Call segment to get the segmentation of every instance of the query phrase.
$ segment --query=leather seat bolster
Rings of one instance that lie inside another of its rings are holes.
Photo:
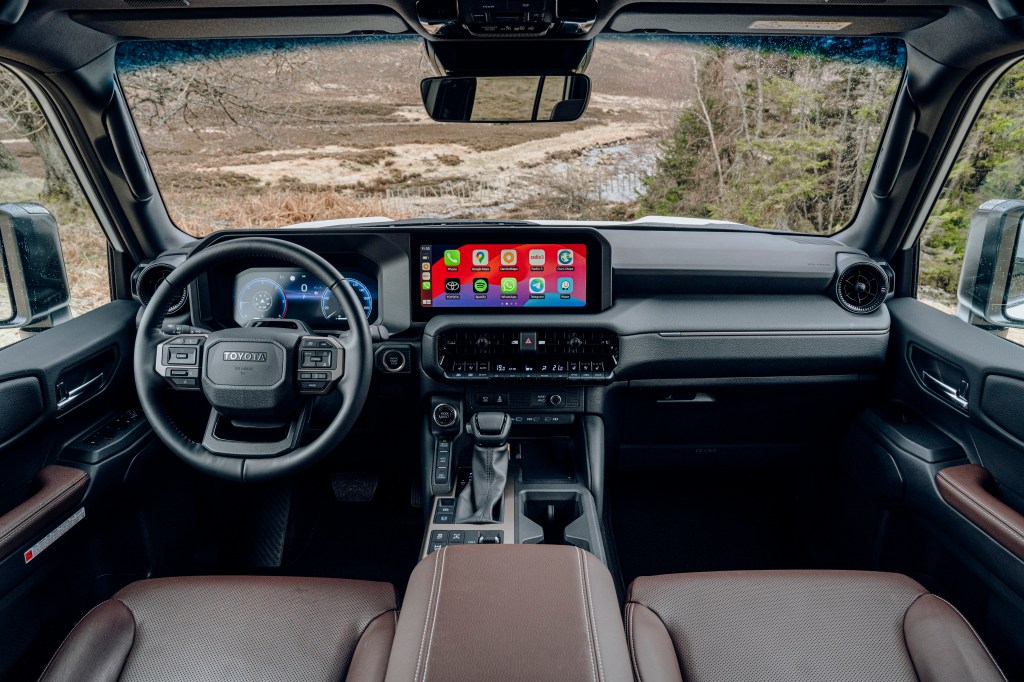
[[[384,682],[388,660],[393,643],[397,624],[397,611],[393,610],[381,614],[368,625],[360,638],[352,657],[346,680],[364,682]]]
[[[537,545],[449,546],[421,561],[410,578],[387,671],[388,682],[422,682],[438,680],[449,682],[507,679],[594,682],[629,681],[633,680],[616,591],[609,571],[591,553],[569,546]]]
[[[66,680],[77,680],[81,682],[116,682],[119,678],[132,646],[135,634],[135,621],[130,611],[122,602],[112,599],[101,603],[85,616],[66,639],[41,676],[40,682],[54,682]]]
[[[911,659],[921,682],[1005,682],[1005,677],[985,646],[974,630],[958,611],[947,602],[931,594],[925,594],[916,600],[907,611],[904,622],[904,635]]]
[[[656,614],[644,605],[631,602],[625,608],[626,631],[634,674],[637,682],[684,682],[671,638],[664,624]]]

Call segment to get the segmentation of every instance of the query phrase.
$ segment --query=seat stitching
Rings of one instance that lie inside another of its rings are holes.
[[[598,670],[598,676],[599,680],[604,680],[604,673],[599,642],[599,635],[596,620],[596,615],[593,603],[591,586],[590,582],[589,567],[586,556],[582,549],[578,549],[584,570],[587,602],[590,613],[594,636],[594,644]]]
[[[68,641],[75,632],[80,624],[84,622],[93,612],[101,606],[109,601],[116,601],[122,604],[128,611],[132,617],[133,623],[132,644],[129,648],[129,655],[134,643],[136,626],[134,622],[134,613],[119,599],[112,598],[103,601],[93,607],[82,617],[71,631],[65,636],[57,650],[53,656],[47,664],[39,678],[40,680],[44,679],[63,648]],[[127,661],[127,654],[120,670],[122,671]],[[120,671],[118,676],[120,678]]]
[[[952,609],[961,619],[967,626],[983,649],[1002,679],[1006,681],[1005,675],[987,647],[974,628],[971,624],[953,604],[937,595],[933,595]]]
[[[596,679],[597,670],[594,659],[594,653],[589,620],[589,614],[587,610],[583,573],[582,560],[582,553],[577,547],[577,557],[579,577],[581,592],[584,619],[586,626],[585,630],[588,641],[588,654],[590,658],[591,666],[591,679]]]
[[[634,621],[635,603],[631,602],[627,604],[627,632],[629,639],[630,656],[634,672],[637,682],[642,682],[642,677],[639,668],[636,654],[635,639],[635,626]]]
[[[974,498],[970,493],[961,487],[948,476],[942,476],[940,471],[940,478],[952,488],[952,492],[956,493],[962,499],[972,505],[988,517],[992,519],[1007,530],[1014,536],[1021,540],[1024,540],[1024,534],[1001,516],[999,513],[985,506],[979,501]]]
[[[423,681],[427,680],[427,673],[432,645],[433,638],[436,627],[437,617],[438,617],[443,580],[443,576],[447,553],[443,547],[441,553],[441,564],[437,588],[437,598],[435,602],[433,617],[430,628],[430,636],[427,645],[426,657],[424,661],[423,672]]]
[[[424,619],[423,629],[416,668],[414,674],[414,680],[418,680],[427,633],[427,629],[433,604],[435,584],[438,568],[438,563],[436,555],[434,561],[434,568],[431,581],[431,587],[428,600],[428,607]]]

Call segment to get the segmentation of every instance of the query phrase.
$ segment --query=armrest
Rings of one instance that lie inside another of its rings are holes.
[[[427,679],[454,682],[503,679],[577,681],[632,682],[633,676],[617,596],[609,570],[589,553],[572,546],[532,545],[449,545],[420,562],[409,579],[386,675],[387,682],[420,682]]]
[[[992,491],[996,483],[986,468],[976,464],[967,464],[942,469],[936,476],[937,487],[943,500],[1015,556],[1024,560],[1024,516],[1000,500]]]
[[[90,477],[85,471],[70,467],[51,465],[39,470],[36,480],[40,487],[31,497],[0,517],[0,559],[4,559],[33,537],[55,523],[68,511],[80,502],[84,496]]]

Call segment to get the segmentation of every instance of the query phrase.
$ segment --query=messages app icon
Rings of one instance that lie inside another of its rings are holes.
[[[514,278],[502,278],[500,285],[502,293],[507,294],[513,294],[517,292],[517,280]]]
[[[459,250],[444,250],[444,262],[446,266],[459,266],[461,262],[461,256]]]

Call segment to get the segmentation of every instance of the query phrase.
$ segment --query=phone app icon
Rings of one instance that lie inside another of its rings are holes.
[[[461,288],[461,281],[457,278],[447,278],[445,281],[445,290],[449,293],[458,293]]]
[[[461,262],[461,253],[456,249],[452,250],[444,250],[444,262],[446,266],[459,266]]]
[[[487,250],[483,249],[477,249],[473,251],[472,260],[474,266],[486,266],[489,260],[489,255]]]
[[[512,249],[506,249],[501,251],[500,259],[503,266],[512,266],[517,264],[517,252]]]
[[[484,278],[478,278],[473,280],[473,288],[476,293],[487,293],[489,286],[488,280]]]
[[[423,283],[422,281],[422,286],[423,290],[430,290],[431,288],[431,282],[429,281],[424,281]]]
[[[503,294],[513,294],[517,292],[517,281],[515,278],[507,277],[501,279],[500,287]]]
[[[557,258],[560,265],[571,265],[574,260],[574,254],[572,250],[568,249],[563,249],[558,252]]]
[[[559,292],[565,294],[572,293],[574,286],[574,282],[572,278],[559,278],[557,286]]]
[[[531,279],[529,284],[530,292],[534,294],[540,294],[544,293],[545,289],[545,280],[542,278],[538,278],[536,277]]]
[[[532,266],[543,266],[546,261],[545,251],[542,249],[533,249],[529,251],[529,264]]]

